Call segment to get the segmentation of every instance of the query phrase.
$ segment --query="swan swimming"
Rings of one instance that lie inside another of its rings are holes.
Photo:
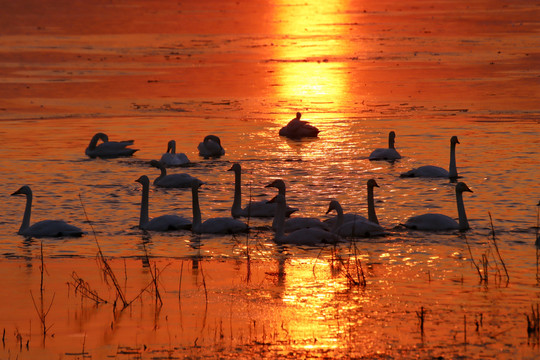
[[[369,160],[385,160],[390,161],[398,159],[401,159],[401,156],[395,148],[395,138],[396,136],[394,131],[390,131],[388,141],[388,148],[378,148],[373,151],[369,156]]]
[[[285,231],[284,227],[285,223],[285,216],[286,204],[285,197],[278,193],[271,201],[275,202],[277,205],[275,216],[276,220],[276,224],[274,241],[278,244],[288,244],[314,246],[329,244],[335,244],[342,241],[339,235],[319,228],[302,228],[285,235]]]
[[[187,188],[191,187],[192,181],[196,180],[202,185],[202,181],[186,173],[172,174],[167,175],[167,172],[164,164],[159,161],[155,160],[151,160],[150,165],[159,169],[160,169],[161,173],[154,181],[153,183],[155,186],[167,188]]]
[[[343,214],[343,222],[345,223],[353,221],[369,221],[379,225],[378,219],[376,215],[374,197],[374,187],[380,187],[374,179],[369,179],[367,182],[367,196],[368,214],[368,218],[354,213],[349,213]],[[335,223],[338,219],[338,216],[323,221],[333,228]]]
[[[98,157],[101,158],[106,158],[125,157],[133,155],[138,149],[127,148],[127,147],[134,144],[134,140],[121,141],[119,142],[113,141],[109,141],[107,135],[103,133],[96,133],[91,140],[88,147],[86,148],[85,152],[89,157],[94,158]],[[100,139],[104,142],[99,145],[96,145]]]
[[[452,136],[451,141],[450,159],[449,170],[444,169],[440,167],[431,165],[423,166],[408,171],[399,175],[402,177],[434,177],[432,178],[443,177],[453,179],[458,178],[455,153],[456,146],[459,142],[457,136]]]
[[[31,211],[33,194],[29,186],[25,185],[10,195],[26,195],[26,206],[21,226],[18,232],[18,234],[30,237],[60,237],[64,236],[79,237],[85,233],[79,228],[69,224],[61,220],[42,220],[30,226]]]
[[[187,164],[191,163],[187,156],[183,153],[176,153],[176,141],[171,139],[168,143],[166,153],[163,154],[160,160],[160,162],[167,166],[178,166]]]
[[[221,144],[221,141],[219,137],[215,135],[207,135],[202,142],[198,144],[199,155],[205,158],[219,157],[225,154],[225,151]]]
[[[162,215],[149,220],[149,192],[150,182],[147,176],[144,175],[135,180],[143,186],[140,211],[139,228],[144,230],[159,231],[167,231],[185,229],[191,229],[191,221],[182,217],[175,215]]]
[[[231,210],[231,214],[234,218],[241,217],[274,217],[277,204],[269,202],[265,200],[250,202],[246,207],[242,209],[241,204],[242,204],[241,193],[241,165],[238,163],[234,163],[228,171],[234,171],[235,175],[235,187],[233,204]],[[277,187],[281,193],[285,194],[285,185],[283,181],[280,183],[273,183],[268,185],[267,187]],[[286,216],[290,216],[294,212],[299,209],[295,208],[287,207]]]
[[[458,229],[463,231],[469,229],[469,225],[466,214],[463,199],[463,192],[473,192],[464,182],[458,182],[455,187],[456,199],[458,214],[458,219],[459,223],[453,219],[445,215],[436,213],[431,213],[410,217],[404,225],[404,226],[410,229],[417,230],[435,231],[440,230],[454,230]]]
[[[193,217],[192,232],[199,234],[203,233],[218,234],[231,234],[245,232],[249,230],[247,224],[231,217],[223,217],[211,218],[201,223],[201,213],[199,203],[199,194],[198,190],[201,184],[195,180],[192,183],[192,203]]]
[[[343,210],[340,204],[337,200],[331,200],[327,213],[329,213],[334,209],[337,213],[337,219],[334,224],[332,231],[342,237],[368,237],[385,235],[385,230],[377,223],[365,219],[357,218],[350,221],[344,221],[344,217]]]
[[[296,117],[291,120],[286,126],[282,127],[279,131],[279,136],[285,136],[292,139],[299,139],[305,137],[317,137],[320,131],[314,126],[310,124],[306,121],[300,120],[301,116],[301,112],[297,112]]]

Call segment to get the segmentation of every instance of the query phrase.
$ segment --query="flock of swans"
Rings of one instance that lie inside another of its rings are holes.
[[[277,189],[279,193],[272,199],[251,202],[242,208],[242,169],[240,163],[234,163],[229,170],[234,172],[234,198],[231,209],[231,216],[210,218],[203,221],[199,201],[199,188],[203,185],[202,181],[186,173],[174,174],[167,174],[167,167],[189,164],[189,159],[184,153],[176,154],[176,142],[172,139],[167,145],[167,149],[159,161],[153,159],[149,164],[162,172],[153,182],[154,186],[168,188],[192,188],[192,220],[175,214],[158,216],[150,219],[149,212],[149,195],[150,181],[147,175],[140,176],[136,181],[142,185],[142,196],[140,206],[139,229],[153,231],[189,230],[197,234],[232,234],[250,231],[248,225],[238,218],[252,218],[256,217],[273,218],[271,228],[275,232],[274,239],[277,244],[315,245],[340,242],[351,237],[364,237],[383,236],[388,233],[379,223],[375,209],[374,188],[379,187],[374,179],[367,180],[367,193],[368,217],[353,213],[344,213],[343,208],[337,200],[330,201],[327,214],[335,212],[335,216],[322,221],[318,218],[290,216],[300,209],[287,206],[285,181],[278,179],[274,180],[265,186]],[[464,182],[458,182],[455,187],[458,221],[446,215],[435,213],[430,213],[411,217],[401,225],[409,229],[430,231],[445,230],[468,230],[469,226],[463,200],[463,192],[472,192]],[[81,236],[85,232],[78,227],[59,220],[42,220],[30,226],[32,195],[30,187],[25,185],[11,195],[26,195],[26,205],[22,223],[18,233],[27,237]],[[91,158],[108,158],[132,156],[138,149],[129,148],[135,141],[110,141],[105,133],[97,133],[91,140],[85,152]],[[455,135],[450,139],[450,164],[448,170],[435,166],[424,166],[402,173],[401,177],[443,177],[455,180],[458,176],[456,164],[456,144],[460,143]],[[297,113],[296,117],[280,130],[279,135],[295,138],[317,136],[319,130],[305,121],[300,120],[301,114]],[[204,158],[222,157],[225,153],[218,136],[208,134],[198,146],[199,155]],[[375,149],[369,156],[369,160],[380,160],[393,161],[402,157],[395,148],[395,131],[390,131],[388,139],[388,148]]]

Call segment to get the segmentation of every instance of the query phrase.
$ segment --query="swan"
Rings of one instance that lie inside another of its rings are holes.
[[[202,184],[200,180],[186,173],[172,174],[168,175],[164,164],[159,161],[155,160],[151,160],[150,165],[159,169],[160,169],[161,173],[154,181],[153,183],[155,186],[167,188],[187,188],[191,187],[191,183],[195,180]]]
[[[61,220],[42,220],[30,226],[31,211],[33,194],[31,189],[29,186],[25,185],[12,194],[10,195],[26,195],[26,206],[21,226],[18,232],[18,234],[30,237],[56,237],[67,236],[78,237],[83,235],[85,233],[79,228],[69,224]]]
[[[375,209],[374,194],[374,187],[380,187],[374,179],[369,179],[367,182],[367,196],[368,214],[368,218],[354,213],[349,213],[343,214],[343,222],[345,223],[353,221],[369,221],[376,224],[379,224]],[[338,219],[338,216],[323,221],[333,228],[335,223]]]
[[[401,156],[395,148],[395,136],[396,136],[394,131],[390,131],[389,134],[388,144],[388,148],[378,148],[373,151],[369,156],[369,160],[385,160],[389,161],[399,159],[401,159]]]
[[[300,120],[301,116],[301,112],[297,112],[296,117],[291,120],[288,124],[280,129],[279,134],[281,136],[285,136],[292,139],[299,139],[303,137],[317,137],[318,133],[320,132],[315,126],[311,125],[306,121]]]
[[[275,216],[276,220],[276,225],[274,241],[278,244],[284,244],[307,245],[312,246],[316,245],[333,244],[340,242],[341,238],[337,234],[318,228],[302,228],[285,235],[285,219],[286,203],[285,196],[278,194],[271,201],[277,204]]]
[[[219,137],[215,135],[207,135],[202,142],[198,144],[199,155],[205,158],[215,157],[219,157],[225,154],[225,151],[221,145],[221,142]]]
[[[241,196],[241,165],[238,163],[234,163],[228,171],[234,171],[235,175],[235,187],[233,204],[231,210],[231,215],[235,218],[243,216],[244,217],[273,217],[274,215],[277,204],[268,202],[267,200],[263,200],[249,203],[245,208],[241,208],[242,201]],[[281,193],[285,194],[285,184],[281,179],[281,183],[276,183],[272,186],[277,187]],[[298,210],[297,208],[287,207],[286,214],[287,217],[294,212]]]
[[[377,223],[365,219],[357,218],[351,221],[344,221],[344,217],[343,210],[340,204],[337,200],[332,200],[329,205],[327,214],[334,210],[338,213],[337,218],[331,231],[343,237],[368,237],[385,235],[385,230]]]
[[[449,171],[440,167],[435,166],[431,165],[423,166],[408,171],[399,175],[402,177],[443,177],[452,179],[456,179],[458,176],[456,164],[455,152],[456,144],[460,144],[459,143],[457,136],[452,136],[451,141],[450,162],[449,167]]]
[[[431,213],[410,217],[404,225],[404,226],[411,229],[418,230],[436,231],[437,230],[453,230],[458,229],[463,231],[469,229],[469,226],[465,210],[463,199],[463,192],[473,192],[464,182],[459,182],[455,187],[459,223],[453,219],[443,214]]]
[[[231,234],[243,232],[247,232],[248,228],[247,224],[231,217],[223,217],[211,218],[201,223],[201,213],[199,203],[198,189],[202,185],[195,180],[192,183],[192,201],[193,219],[192,232],[199,234],[203,233],[220,234]]]
[[[177,166],[191,163],[187,156],[183,153],[176,153],[176,141],[171,139],[168,143],[166,153],[163,154],[160,160],[164,165],[169,166]]]
[[[140,211],[139,228],[144,230],[161,231],[165,231],[185,229],[191,229],[191,221],[182,217],[175,215],[163,215],[149,220],[148,210],[149,206],[149,190],[150,182],[147,176],[144,175],[135,180],[143,186]]]
[[[138,149],[126,148],[129,146],[134,144],[134,140],[121,141],[119,142],[113,141],[109,141],[107,135],[103,133],[96,133],[91,140],[88,147],[86,148],[85,152],[89,157],[94,158],[98,157],[102,158],[106,158],[125,157],[133,155]],[[104,141],[100,145],[96,145],[99,140]]]

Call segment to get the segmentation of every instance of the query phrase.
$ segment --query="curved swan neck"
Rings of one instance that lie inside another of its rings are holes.
[[[333,233],[337,233],[338,229],[343,225],[344,219],[343,210],[341,205],[336,201],[333,205],[333,207],[332,208],[336,210],[337,214],[337,219],[332,229],[332,231]]]
[[[142,182],[142,194],[140,211],[139,228],[143,228],[144,225],[148,223],[149,219],[149,183],[147,182]]]
[[[20,234],[30,226],[31,212],[32,202],[33,196],[31,191],[28,193],[26,193],[26,204],[22,222],[21,226],[18,233]]]
[[[449,178],[457,178],[458,176],[456,162],[456,144],[455,142],[451,142],[450,158],[449,169]]]
[[[460,191],[456,191],[456,198],[458,214],[459,225],[459,229],[461,230],[465,230],[469,229],[469,225],[465,210],[463,198],[463,193]]]
[[[231,211],[231,215],[234,217],[239,217],[242,211],[241,206],[242,202],[241,189],[241,173],[240,169],[234,169],[235,177],[235,183],[234,198],[232,207]]]
[[[196,233],[200,232],[201,224],[201,213],[199,203],[198,189],[198,185],[196,186],[192,186],[192,205],[193,217],[192,228],[195,233]]]
[[[100,133],[98,133],[94,135],[91,140],[88,147],[90,150],[94,150],[95,149],[100,138],[102,138],[104,134]]]
[[[368,220],[374,223],[379,224],[378,218],[377,218],[375,210],[374,197],[374,193],[373,186],[368,186],[368,198],[367,196],[368,204]]]

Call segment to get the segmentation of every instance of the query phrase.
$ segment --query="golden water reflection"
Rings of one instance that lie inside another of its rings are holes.
[[[280,45],[274,47],[274,59],[278,64],[275,70],[275,96],[285,100],[296,106],[302,105],[304,109],[313,106],[341,108],[341,99],[345,98],[350,81],[348,72],[342,71],[340,62],[334,62],[346,54],[347,48],[345,37],[348,27],[343,26],[347,21],[347,14],[339,10],[348,7],[348,1],[343,1],[330,4],[314,1],[310,3],[292,3],[280,0],[275,7],[275,20],[276,26],[275,33],[282,37]],[[287,119],[278,119],[286,124]]]

